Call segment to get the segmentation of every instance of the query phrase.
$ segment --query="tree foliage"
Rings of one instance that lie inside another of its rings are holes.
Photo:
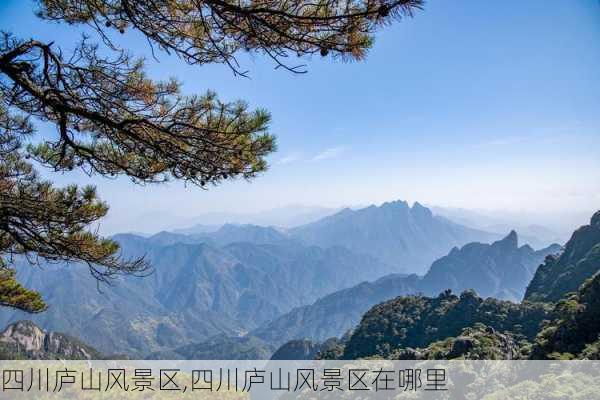
[[[585,282],[577,292],[566,296],[555,305],[554,318],[545,325],[536,338],[532,351],[532,359],[563,359],[580,358],[597,359],[600,355],[598,348],[600,337],[600,275],[598,273]]]
[[[395,350],[389,357],[393,359],[445,360],[455,359],[476,360],[504,360],[517,359],[521,358],[518,340],[515,334],[509,331],[503,333],[483,324],[477,323],[470,327],[465,328],[461,331],[459,336],[449,338],[431,343],[425,349],[403,349]]]
[[[0,305],[16,308],[33,313],[44,311],[46,306],[42,299],[40,294],[29,290],[23,287],[15,278],[16,272],[12,269],[2,267],[0,270]]]
[[[457,296],[447,291],[434,298],[415,295],[399,297],[376,306],[366,313],[346,345],[343,359],[353,359],[377,356],[382,357],[390,357],[406,348],[425,348],[435,342],[460,335],[463,330],[478,324],[483,324],[500,332],[510,332],[521,335],[531,340],[538,332],[540,323],[545,319],[550,319],[550,307],[540,303],[527,303],[517,304],[492,298],[482,299],[472,291],[466,291]]]
[[[266,55],[275,61],[276,65],[295,72],[305,72],[303,66],[290,66],[286,62],[290,55],[301,56],[318,53],[324,56],[329,54],[346,59],[362,60],[373,41],[372,34],[381,26],[404,16],[410,16],[422,6],[423,0],[318,0],[314,1],[250,0],[233,1],[229,0],[152,0],[142,1],[120,0],[40,0],[40,16],[45,19],[87,24],[93,27],[110,46],[115,46],[108,33],[113,29],[123,33],[128,29],[136,29],[145,35],[150,43],[168,52],[176,54],[190,64],[225,63],[237,74],[245,75],[246,71],[241,70],[236,55],[239,51],[258,52]]]
[[[230,67],[235,74],[246,75],[236,58],[240,51],[258,52],[271,58],[276,66],[295,72],[305,72],[304,66],[289,65],[290,56],[318,54],[356,60],[364,58],[378,28],[421,7],[422,0],[285,1],[281,0],[147,0],[37,0],[37,15],[45,20],[91,26],[100,37],[100,45],[92,43],[85,36],[70,54],[65,54],[56,44],[36,38],[21,39],[3,31],[0,38],[0,258],[3,304],[31,311],[43,309],[38,295],[18,285],[14,279],[15,258],[24,257],[33,264],[45,261],[85,262],[94,276],[103,282],[120,273],[143,274],[149,270],[143,259],[122,260],[117,243],[99,236],[89,226],[107,213],[107,205],[99,200],[93,187],[55,187],[35,173],[34,162],[58,172],[80,169],[89,175],[127,176],[137,183],[159,183],[174,178],[206,188],[230,178],[253,178],[268,168],[265,157],[275,149],[275,139],[269,131],[270,114],[262,109],[251,110],[243,101],[223,102],[212,92],[194,96],[183,96],[178,81],[155,82],[146,75],[143,62],[115,43],[112,33],[134,30],[146,37],[151,46],[175,55],[190,64],[222,63]],[[35,121],[55,128],[55,135],[35,136]]]

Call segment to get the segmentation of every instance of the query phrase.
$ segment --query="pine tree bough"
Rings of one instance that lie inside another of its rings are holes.
[[[264,156],[274,149],[273,137],[267,134],[269,114],[261,110],[249,112],[243,103],[224,104],[212,93],[199,97],[184,97],[178,94],[179,87],[176,82],[154,83],[144,75],[142,63],[133,61],[122,52],[114,61],[99,57],[95,46],[82,42],[69,61],[63,61],[62,56],[49,45],[36,41],[19,42],[6,35],[0,47],[0,71],[6,78],[0,78],[0,92],[5,106],[19,111],[25,115],[54,123],[58,132],[58,140],[30,147],[29,152],[35,159],[60,171],[79,167],[90,173],[96,172],[105,175],[125,174],[139,182],[162,182],[170,176],[199,184],[219,181],[225,177],[241,175],[249,179],[265,169]]]
[[[108,206],[98,199],[94,188],[72,186],[57,188],[37,175],[32,165],[33,161],[59,172],[79,169],[90,175],[112,177],[123,175],[138,183],[160,183],[174,178],[203,187],[215,185],[228,178],[253,178],[267,169],[265,157],[275,150],[275,140],[269,131],[270,115],[264,109],[250,110],[244,102],[222,103],[212,91],[200,96],[182,96],[177,81],[155,82],[146,76],[143,62],[132,57],[111,40],[111,30],[124,33],[129,29],[140,31],[152,46],[176,55],[189,64],[224,63],[238,75],[246,75],[235,56],[241,51],[254,51],[270,57],[277,66],[293,72],[305,72],[302,66],[290,66],[284,61],[291,56],[319,55],[361,60],[373,41],[372,36],[379,27],[401,17],[410,16],[422,6],[422,0],[348,0],[344,1],[226,0],[38,0],[38,14],[42,19],[93,26],[107,49],[91,43],[85,37],[67,58],[55,44],[34,39],[21,40],[3,31],[0,38],[0,303],[32,312],[44,310],[44,304],[39,295],[20,286],[15,279],[14,266],[21,258],[38,265],[41,261],[87,263],[94,278],[106,283],[116,274],[146,274],[151,269],[143,259],[123,260],[117,244],[101,237],[89,227],[107,214]],[[35,140],[26,146],[25,139],[34,135],[34,121],[41,121],[57,130],[53,138]]]
[[[16,273],[14,269],[4,268],[0,268],[0,306],[12,307],[32,313],[38,313],[44,311],[47,307],[39,293],[24,288],[21,284],[16,281],[15,277]]]
[[[237,74],[245,75],[247,71],[242,71],[235,54],[239,51],[256,51],[270,57],[279,66],[294,72],[305,72],[304,65],[290,66],[285,61],[290,54],[301,56],[325,52],[348,60],[364,58],[366,50],[373,44],[372,34],[381,26],[404,16],[410,16],[423,5],[423,0],[301,0],[297,1],[277,0],[148,0],[144,1],[122,0],[39,0],[40,6],[39,16],[46,19],[88,24],[97,30],[107,44],[116,47],[107,32],[112,29],[122,33],[131,28],[142,32],[150,43],[170,53],[174,53],[190,64],[225,63]]]

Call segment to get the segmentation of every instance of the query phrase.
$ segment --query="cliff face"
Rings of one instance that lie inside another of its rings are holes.
[[[60,333],[45,331],[30,321],[20,321],[8,326],[0,335],[0,358],[5,359],[96,359],[102,358],[98,351],[74,338]]]
[[[600,271],[600,210],[591,219],[590,224],[576,230],[560,255],[553,257],[547,257],[544,263],[538,268],[534,277],[527,289],[524,300],[531,301],[538,301],[555,302],[560,300],[568,293],[577,291],[584,282]]]

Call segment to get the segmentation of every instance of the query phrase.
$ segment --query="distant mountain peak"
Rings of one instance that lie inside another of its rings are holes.
[[[513,244],[514,244],[515,247],[518,247],[518,235],[516,231],[515,230],[511,230],[511,232],[502,240]]]
[[[235,230],[233,231],[242,230],[263,230],[267,231],[269,230],[273,230],[275,229],[269,226],[260,226],[253,224],[245,224],[229,223],[225,223],[219,230],[219,231],[224,232],[230,231]]]
[[[460,248],[458,246],[454,246],[449,253],[448,256],[454,256],[460,254]]]
[[[501,246],[505,248],[517,249],[518,248],[519,240],[517,232],[515,230],[511,230],[509,234],[507,236],[500,240],[491,244],[494,246]]]
[[[530,252],[536,251],[528,244],[524,244],[521,248],[526,250]],[[560,247],[559,245],[555,244],[553,245],[549,245],[551,246],[546,247],[546,249],[554,249],[556,245],[557,246]]]
[[[431,210],[417,201],[410,207],[407,201],[401,200],[392,201],[383,203],[380,207],[372,206],[368,207],[368,209],[374,209],[372,210],[381,209],[395,211],[400,211],[404,212],[409,211],[412,216],[428,218],[432,218],[433,214]]]
[[[422,205],[422,204],[417,201],[415,201],[413,205],[413,209],[426,208],[424,209],[428,208]]]
[[[598,211],[592,216],[591,221],[591,225],[600,228],[600,211]]]
[[[337,213],[332,215],[334,216],[339,215],[351,214],[355,211],[348,207],[345,207]],[[327,218],[329,218],[328,217],[324,217]],[[328,216],[330,217],[332,216]]]
[[[406,209],[410,208],[407,202],[402,200],[396,200],[394,201],[386,202],[381,205],[381,208],[391,208]]]
[[[411,211],[413,215],[422,216],[426,218],[432,218],[433,216],[432,211],[418,202],[415,202],[412,207]]]
[[[410,206],[405,200],[396,200],[351,211],[344,211],[311,224],[298,227],[290,231],[290,235],[304,243],[323,247],[342,246],[349,248],[356,252],[370,255],[396,268],[396,271],[424,273],[433,261],[447,254],[454,246],[462,246],[471,242],[481,242],[488,243],[499,238],[497,234],[493,234],[464,226],[440,217],[435,217],[430,209],[417,202]]]

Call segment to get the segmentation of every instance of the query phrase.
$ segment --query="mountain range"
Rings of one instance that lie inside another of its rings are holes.
[[[122,277],[109,286],[101,286],[99,291],[96,283],[84,265],[46,265],[40,269],[24,265],[18,269],[18,279],[26,285],[41,292],[50,306],[46,312],[36,315],[28,315],[22,312],[6,309],[0,310],[0,321],[5,324],[28,318],[47,329],[66,332],[78,337],[84,337],[102,351],[119,352],[142,355],[206,340],[216,335],[239,336],[296,307],[311,303],[329,293],[388,273],[394,269],[369,256],[354,253],[342,247],[321,248],[290,243],[275,245],[244,242],[233,243],[218,247],[193,237],[163,233],[148,238],[132,235],[119,235],[115,238],[121,245],[125,257],[144,255],[154,268],[154,273],[144,278]]]
[[[138,214],[130,211],[129,216],[114,216],[108,215],[103,222],[104,232],[129,232],[132,228],[141,235],[150,235],[160,231],[166,230],[187,235],[213,231],[225,224],[246,224],[264,226],[274,226],[284,228],[289,228],[317,221],[326,216],[336,213],[341,208],[332,208],[302,205],[288,205],[280,207],[254,212],[208,212],[190,215],[189,211],[185,214],[168,210],[145,212]]]
[[[594,210],[578,211],[567,208],[559,210],[545,211],[531,211],[485,210],[470,209],[434,206],[429,206],[433,213],[451,220],[462,225],[489,232],[498,233],[503,233],[514,229],[518,232],[523,240],[535,248],[545,247],[553,243],[566,243],[575,229],[589,222],[589,215],[593,214]]]
[[[471,291],[466,291],[456,297],[449,289],[435,298],[420,295],[402,296],[376,305],[366,313],[351,334],[339,340],[334,349],[325,350],[321,358],[348,359],[381,357],[395,359],[579,359],[600,360],[600,210],[591,219],[590,223],[576,230],[560,254],[547,256],[545,262],[538,268],[522,303],[516,303],[489,298],[484,300]]]
[[[484,297],[497,297],[501,299],[517,301],[523,297],[527,284],[532,278],[536,269],[548,255],[558,253],[562,247],[555,245],[536,251],[527,245],[519,247],[517,234],[513,231],[503,239],[490,244],[474,243],[467,244],[460,249],[454,248],[445,256],[434,262],[428,272],[422,277],[415,275],[408,276],[395,274],[383,277],[376,281],[362,283],[356,286],[333,293],[308,306],[297,308],[252,332],[255,336],[272,343],[282,344],[291,340],[308,338],[319,341],[332,337],[341,335],[358,324],[362,315],[373,306],[388,299],[403,295],[420,293],[434,296],[447,289],[457,292],[472,289]]]
[[[346,209],[313,223],[291,229],[290,234],[306,243],[327,247],[337,245],[346,247],[354,251],[371,255],[406,272],[417,273],[424,273],[434,260],[446,254],[451,248],[473,242],[489,242],[499,238],[499,235],[466,227],[452,222],[447,219],[433,215],[431,211],[417,202],[411,208],[406,201],[394,201],[357,210]]]
[[[527,279],[541,260],[556,248],[535,251],[529,246],[518,247],[515,233],[493,244],[473,243],[491,240],[495,235],[465,227],[434,215],[426,208],[416,203],[410,208],[406,202],[399,201],[357,210],[344,210],[315,222],[291,229],[231,224],[192,233],[163,232],[147,237],[131,234],[115,235],[125,257],[144,256],[154,266],[154,273],[144,278],[120,277],[111,284],[98,286],[84,265],[49,264],[36,269],[21,261],[17,277],[26,286],[41,292],[50,307],[46,312],[34,316],[6,308],[0,309],[0,324],[8,324],[27,318],[47,330],[64,332],[84,339],[104,353],[124,353],[134,357],[214,357],[214,349],[231,348],[228,357],[268,354],[285,341],[307,337],[320,340],[340,335],[357,324],[361,315],[373,305],[403,294],[425,291],[433,292],[449,286],[456,290],[472,287],[481,292],[504,297],[519,296],[524,289],[520,277]],[[438,254],[447,255],[434,263],[429,273],[422,277],[404,272],[420,271],[423,265],[436,259]]]

